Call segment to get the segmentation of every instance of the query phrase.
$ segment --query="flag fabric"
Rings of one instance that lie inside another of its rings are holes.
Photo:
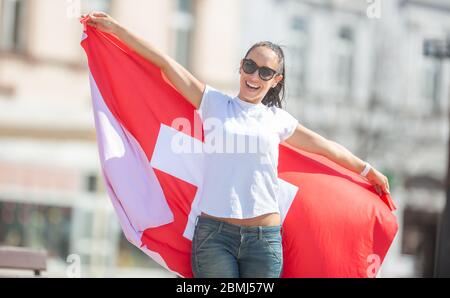
[[[164,76],[160,69],[139,55],[113,35],[102,32],[86,25],[84,18],[84,30],[81,43],[87,57],[95,123],[101,168],[106,188],[126,238],[162,266],[181,277],[193,277],[190,256],[196,216],[200,213],[197,206],[202,186],[203,157],[201,153],[177,153],[170,149],[174,135],[196,146],[201,145],[204,139],[201,119],[194,106],[182,96]],[[392,198],[386,194],[380,197],[369,183],[358,175],[321,156],[302,151],[283,143],[279,147],[279,159],[278,174],[280,185],[279,203],[283,233],[282,237],[284,265],[281,277],[375,277],[398,229]],[[179,123],[179,119],[184,119],[184,125],[176,127],[172,123]]]

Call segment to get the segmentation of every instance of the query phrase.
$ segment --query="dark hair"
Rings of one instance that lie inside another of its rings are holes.
[[[272,50],[277,54],[280,67],[278,71],[282,74],[283,78],[274,88],[270,88],[261,102],[267,106],[274,106],[282,108],[282,102],[285,96],[285,58],[283,50],[280,46],[269,41],[262,41],[255,44],[246,52],[245,59],[253,49],[260,47],[264,47],[268,48]]]

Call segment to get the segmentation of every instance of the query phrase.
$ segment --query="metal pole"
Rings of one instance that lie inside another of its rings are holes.
[[[449,133],[447,151],[447,175],[445,180],[446,196],[446,204],[441,216],[438,229],[438,235],[436,248],[437,248],[435,263],[435,270],[434,277],[450,277],[450,127],[449,128]],[[448,122],[450,126],[450,110],[450,108],[448,111]]]
[[[449,99],[449,109],[447,110],[448,116],[449,133],[447,143],[447,173],[445,178],[446,200],[446,204],[443,211],[440,216],[438,224],[436,249],[434,267],[434,277],[450,277],[450,97]],[[425,56],[429,56],[439,60],[442,64],[446,59],[450,58],[450,39],[445,40],[425,40],[423,50]]]

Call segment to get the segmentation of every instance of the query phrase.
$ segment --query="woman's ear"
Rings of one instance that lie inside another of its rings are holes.
[[[279,75],[275,77],[275,81],[273,85],[272,84],[272,88],[275,88],[278,84],[283,78],[283,75]]]

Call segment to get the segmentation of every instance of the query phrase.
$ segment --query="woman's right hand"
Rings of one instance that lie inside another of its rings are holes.
[[[116,33],[119,27],[119,23],[107,14],[103,12],[92,12],[87,15],[83,15],[82,17],[84,17],[88,16],[89,18],[87,22],[87,25],[91,26],[101,31],[108,33],[112,33],[112,34]]]
[[[124,43],[144,58],[160,68],[168,79],[183,96],[194,105],[195,108],[198,109],[205,89],[205,84],[197,79],[182,66],[174,60],[144,40],[123,27],[115,20],[105,13],[101,12],[92,12],[87,15],[83,15],[82,18],[88,17],[86,24],[102,31],[113,34]]]

